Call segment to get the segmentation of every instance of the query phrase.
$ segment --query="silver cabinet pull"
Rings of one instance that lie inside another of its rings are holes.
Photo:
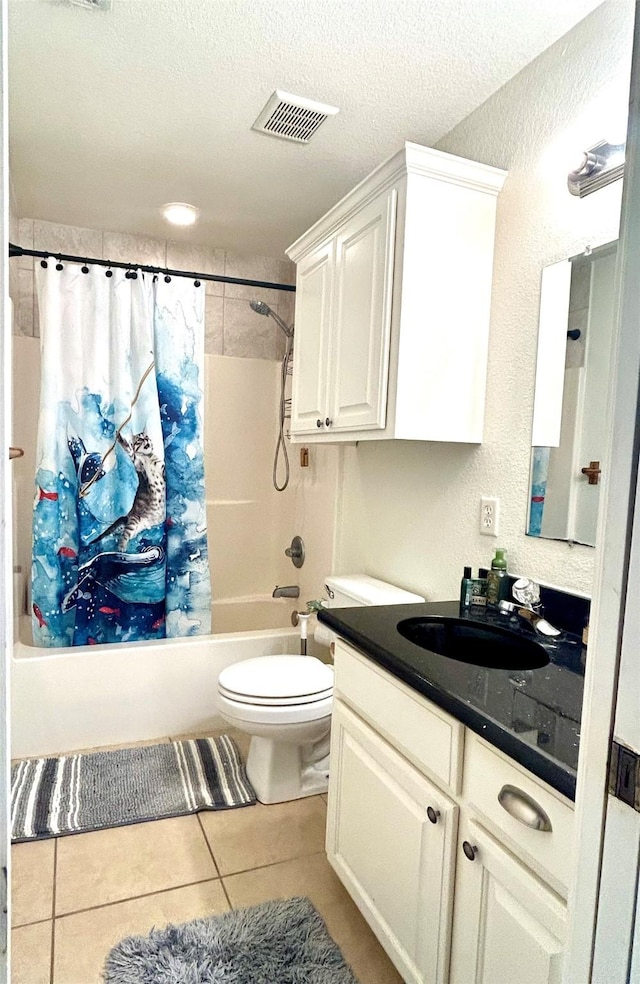
[[[535,830],[550,832],[552,828],[551,822],[545,811],[525,792],[509,784],[505,784],[498,794],[498,801],[508,814],[521,823]]]

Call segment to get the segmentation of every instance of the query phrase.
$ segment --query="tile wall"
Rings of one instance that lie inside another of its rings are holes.
[[[289,284],[295,283],[295,267],[289,260],[257,255],[245,255],[183,242],[159,240],[130,234],[90,229],[58,224],[36,219],[20,219],[17,223],[17,244],[23,247],[116,261],[138,263],[183,270]],[[293,321],[294,293],[204,281],[206,296],[205,312],[206,324],[205,350],[208,354],[274,360],[283,354],[283,334],[272,319],[257,315],[249,306],[250,299],[265,300],[288,324]],[[10,270],[13,276],[14,334],[39,337],[39,318],[34,286],[34,264],[40,261],[31,257],[21,257],[10,261]]]

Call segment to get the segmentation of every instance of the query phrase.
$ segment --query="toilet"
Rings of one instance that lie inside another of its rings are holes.
[[[333,667],[312,656],[274,655],[245,660],[224,668],[218,678],[218,707],[220,715],[228,724],[252,736],[246,765],[248,776],[260,803],[271,804],[296,799],[324,792],[328,789],[331,710],[333,702]],[[327,578],[325,585],[329,607],[416,603],[424,601],[422,597],[366,575],[346,575]],[[330,642],[330,634],[324,635],[325,627],[320,627],[316,637]]]

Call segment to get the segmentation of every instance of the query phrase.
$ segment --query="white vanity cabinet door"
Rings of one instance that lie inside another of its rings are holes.
[[[561,899],[474,821],[461,822],[457,862],[450,984],[560,984],[563,945],[566,931],[566,908]],[[469,860],[462,849],[465,842],[476,849],[474,860]]]
[[[291,430],[295,434],[313,434],[324,428],[329,406],[328,384],[331,355],[330,337],[332,316],[332,289],[335,261],[335,243],[333,240],[318,247],[300,262],[297,269],[295,317],[295,325],[304,325],[304,330],[295,334]]]
[[[333,718],[327,837],[327,856],[406,982],[413,984],[446,984],[448,972],[457,806],[339,700],[335,702]]]
[[[381,429],[385,427],[389,360],[397,191],[392,187],[347,219],[336,238],[335,299],[333,335],[333,363],[331,370],[330,390],[332,394],[329,427],[333,431]]]

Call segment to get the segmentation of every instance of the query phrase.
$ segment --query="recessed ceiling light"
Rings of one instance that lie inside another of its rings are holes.
[[[199,209],[192,205],[186,203],[172,202],[162,206],[161,211],[165,219],[172,224],[182,226],[188,226],[195,223],[199,214]]]

